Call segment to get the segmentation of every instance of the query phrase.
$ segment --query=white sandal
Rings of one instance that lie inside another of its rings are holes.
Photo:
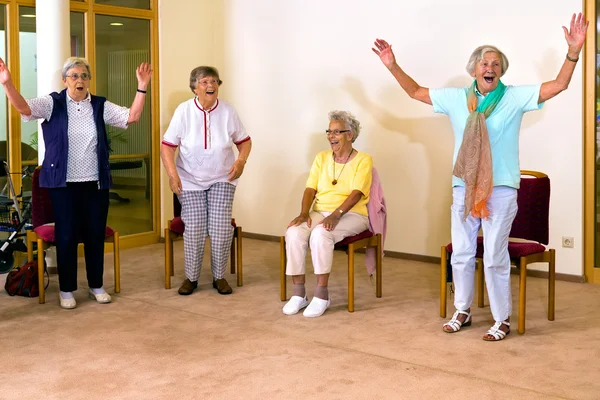
[[[488,341],[496,341],[503,340],[510,332],[510,322],[506,321],[498,321],[487,331],[486,335],[492,336],[493,338],[489,338],[485,336],[484,335],[483,340]],[[503,324],[509,327],[509,331],[505,332],[499,328]]]
[[[449,333],[453,333],[457,332],[464,326],[470,326],[472,321],[470,312],[464,311],[456,310],[451,320],[444,324],[443,328],[444,332]],[[457,317],[461,314],[465,315],[467,316],[464,322],[459,321]],[[449,331],[444,329],[447,325],[449,327],[453,330]]]

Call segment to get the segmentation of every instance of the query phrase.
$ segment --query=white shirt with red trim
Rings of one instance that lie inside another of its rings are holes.
[[[250,139],[235,109],[228,103],[218,99],[214,106],[208,110],[204,110],[195,97],[180,104],[175,111],[168,128],[164,135],[162,144],[172,147],[180,147],[176,160],[176,168],[182,183],[182,190],[206,190],[214,183],[228,181],[228,172],[231,168],[235,160],[233,145],[238,145]],[[231,182],[237,186],[237,179]]]

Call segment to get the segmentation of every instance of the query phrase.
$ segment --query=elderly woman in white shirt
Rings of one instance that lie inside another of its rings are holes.
[[[219,293],[225,295],[233,292],[224,276],[233,234],[231,223],[232,207],[237,181],[242,174],[251,149],[251,140],[235,110],[229,103],[218,99],[219,88],[222,83],[216,68],[208,66],[201,66],[192,70],[190,76],[190,88],[196,96],[180,104],[176,109],[162,142],[161,157],[168,174],[170,188],[178,197],[182,207],[181,217],[185,225],[184,240],[185,280],[177,292],[181,295],[190,295],[197,287],[203,259],[206,236],[210,237],[213,286]],[[234,144],[239,152],[236,160],[233,148]],[[180,151],[175,160],[176,148]]]
[[[62,76],[65,87],[60,93],[54,93],[26,101],[12,84],[10,73],[0,58],[0,81],[10,102],[21,115],[24,121],[43,119],[42,127],[45,146],[45,154],[40,174],[40,186],[49,189],[55,221],[55,231],[60,292],[59,299],[62,308],[71,309],[77,307],[73,293],[77,288],[77,247],[80,240],[84,243],[87,276],[89,288],[89,296],[100,303],[110,303],[112,298],[103,290],[104,244],[109,202],[109,189],[111,182],[106,124],[125,129],[130,124],[138,121],[144,107],[146,90],[151,78],[152,70],[150,64],[142,63],[136,70],[138,87],[130,109],[116,105],[99,96],[91,95],[88,90],[91,77],[90,67],[87,61],[81,58],[68,58],[63,67]]]

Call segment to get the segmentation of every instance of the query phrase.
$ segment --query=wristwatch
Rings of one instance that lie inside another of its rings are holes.
[[[340,216],[343,215],[344,211],[341,209],[337,209],[338,213],[339,211]]]

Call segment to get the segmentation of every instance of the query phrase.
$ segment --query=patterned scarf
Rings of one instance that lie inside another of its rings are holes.
[[[493,177],[491,151],[490,143],[486,124],[486,120],[493,112],[505,93],[506,87],[500,80],[496,89],[488,94],[478,106],[475,92],[476,86],[475,80],[467,92],[467,103],[470,114],[467,120],[462,143],[458,153],[454,168],[453,174],[465,182],[465,205],[464,220],[470,212],[476,218],[486,218],[490,215],[487,206],[487,201],[491,195],[493,187]]]

